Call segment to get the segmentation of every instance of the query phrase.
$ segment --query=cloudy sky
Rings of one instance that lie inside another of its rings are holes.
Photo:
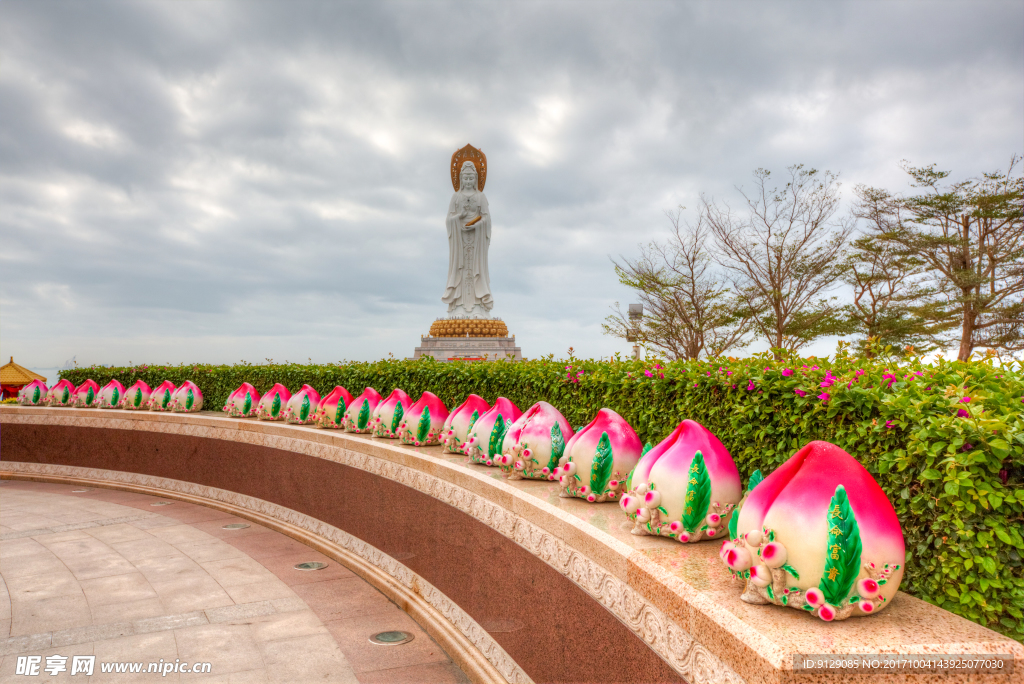
[[[444,219],[452,189],[447,167],[452,152],[468,142],[486,151],[490,167],[486,191],[494,220],[489,262],[496,308],[529,358],[574,348],[587,357],[627,351],[628,344],[600,334],[609,305],[632,297],[614,278],[610,257],[635,255],[637,243],[664,237],[669,225],[663,212],[679,205],[694,207],[700,191],[732,202],[758,166],[780,171],[794,162],[840,172],[846,197],[857,183],[906,188],[898,162],[935,163],[962,178],[1005,166],[1011,154],[1024,151],[1024,4],[1018,2],[554,2],[376,3],[227,1],[90,3],[3,0],[0,10],[0,352],[36,369],[57,368],[73,356],[82,364],[337,360],[407,356],[445,306],[440,302],[448,263]],[[828,354],[834,339],[810,350]]]

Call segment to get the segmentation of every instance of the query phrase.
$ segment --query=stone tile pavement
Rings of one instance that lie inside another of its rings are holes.
[[[7,481],[0,483],[0,683],[12,682],[256,682],[463,683],[468,681],[437,644],[407,615],[366,582],[342,566],[285,535],[213,509],[129,492],[33,482]],[[100,673],[100,662],[167,662],[210,662],[211,674]],[[19,655],[53,656],[68,656],[67,672],[32,677],[15,674]],[[399,629],[415,634],[412,643],[385,648],[368,643],[371,633]],[[95,674],[69,676],[73,655],[96,655]],[[307,561],[327,562],[326,569],[309,572],[294,570],[294,564]],[[249,528],[226,531],[222,526],[245,521]]]

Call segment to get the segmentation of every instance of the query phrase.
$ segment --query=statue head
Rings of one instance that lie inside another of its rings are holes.
[[[471,161],[464,161],[461,167],[460,176],[460,190],[471,188],[474,190],[478,190],[476,165]]]

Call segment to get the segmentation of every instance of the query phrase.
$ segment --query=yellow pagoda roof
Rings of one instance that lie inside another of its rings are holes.
[[[46,378],[33,372],[22,366],[13,362],[13,357],[11,357],[10,362],[0,368],[0,384],[5,385],[24,385],[38,379],[45,382]]]

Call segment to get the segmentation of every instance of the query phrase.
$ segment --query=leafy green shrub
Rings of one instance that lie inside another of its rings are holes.
[[[429,389],[452,408],[473,392],[490,401],[504,395],[524,409],[540,399],[554,404],[573,425],[586,425],[600,407],[612,407],[631,423],[643,441],[658,442],[684,418],[695,419],[713,431],[729,449],[742,473],[773,470],[808,441],[819,439],[838,444],[864,464],[888,494],[903,525],[908,555],[903,590],[1018,640],[1024,639],[1024,541],[1021,531],[1024,520],[1024,378],[1019,371],[984,363],[904,361],[899,367],[840,356],[832,361],[792,358],[776,361],[768,356],[691,362],[556,359],[483,363],[386,360],[335,365],[138,366],[131,368],[81,368],[61,374],[77,384],[90,376],[102,385],[115,377],[127,387],[141,378],[153,387],[166,379],[178,384],[189,378],[202,389],[208,408],[222,407],[229,393],[245,380],[263,393],[278,381],[295,391],[306,382],[323,394],[339,383],[355,394],[370,385],[385,395],[398,386],[414,397]]]

